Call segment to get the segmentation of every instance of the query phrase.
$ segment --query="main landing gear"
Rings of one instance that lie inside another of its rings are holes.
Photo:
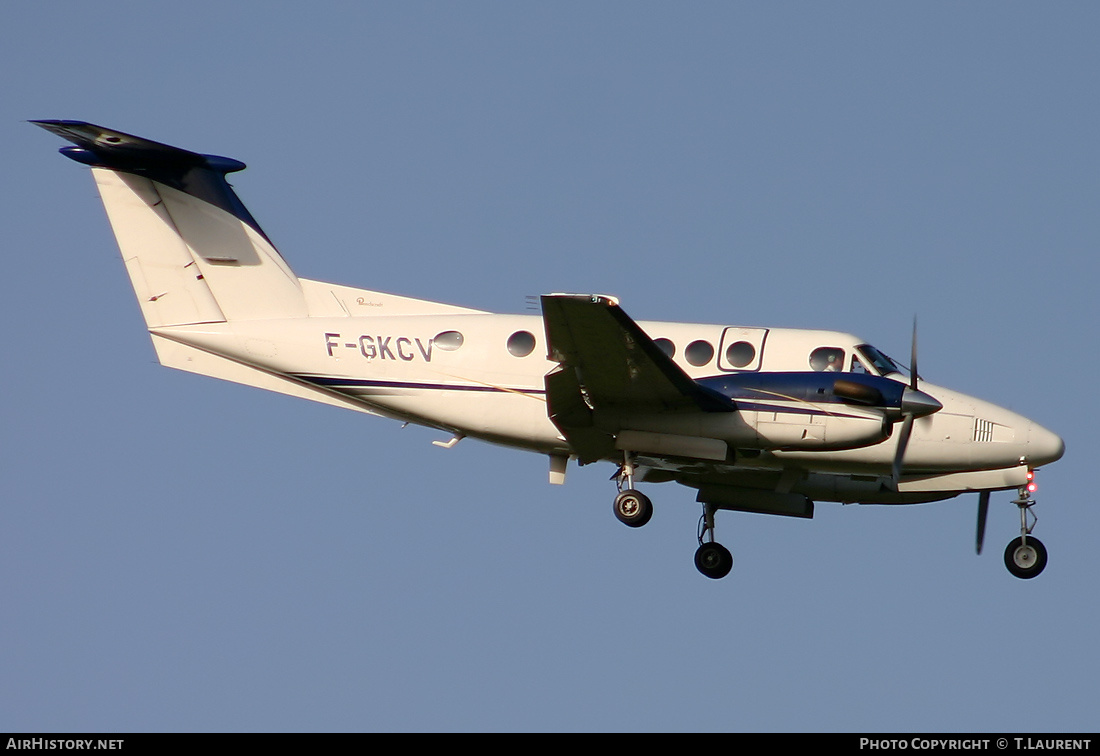
[[[628,526],[638,528],[649,522],[653,512],[652,502],[648,497],[634,489],[634,472],[633,455],[627,451],[624,455],[624,462],[615,476],[619,492],[614,501],[614,512],[617,519]],[[733,568],[733,557],[725,547],[714,541],[714,515],[717,508],[710,504],[704,504],[704,512],[700,520],[698,539],[700,544],[694,558],[697,569],[708,578],[717,579],[725,577]]]
[[[1020,526],[1021,535],[1010,542],[1005,551],[1004,559],[1007,570],[1017,578],[1028,579],[1035,577],[1043,571],[1047,562],[1047,552],[1040,540],[1030,535],[1038,519],[1031,509],[1035,502],[1031,497],[1032,483],[1019,489],[1019,496],[1014,502],[1019,508],[1021,521]]]
[[[714,541],[714,516],[716,508],[713,504],[703,503],[704,512],[700,520],[698,538],[700,544],[695,554],[695,564],[698,570],[705,576],[712,579],[719,579],[725,577],[731,570],[733,566],[733,558],[728,549]]]
[[[625,452],[623,465],[615,476],[619,492],[614,501],[614,514],[622,523],[635,528],[643,526],[651,519],[653,511],[651,499],[634,489],[634,472],[633,457],[630,452]]]

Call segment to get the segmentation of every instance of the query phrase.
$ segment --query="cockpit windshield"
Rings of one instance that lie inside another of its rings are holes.
[[[862,357],[867,360],[880,375],[885,376],[895,373],[902,373],[901,368],[892,359],[869,344],[857,346],[857,350]]]

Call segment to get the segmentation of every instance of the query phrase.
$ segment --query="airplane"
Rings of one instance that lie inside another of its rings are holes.
[[[570,459],[581,465],[607,461],[616,465],[613,514],[628,527],[642,527],[653,515],[652,501],[637,485],[673,481],[696,490],[701,510],[694,565],[706,578],[724,578],[734,565],[731,552],[715,540],[715,515],[720,509],[812,519],[816,502],[913,505],[978,492],[976,551],[981,553],[991,491],[1015,490],[1021,533],[1005,548],[1005,566],[1016,578],[1033,579],[1047,566],[1047,550],[1034,535],[1035,469],[1060,459],[1065,449],[1062,438],[1019,414],[922,379],[917,371],[916,321],[908,369],[855,335],[832,331],[632,320],[612,295],[553,293],[541,297],[541,315],[501,314],[297,277],[226,180],[247,166],[238,160],[188,151],[81,121],[38,120],[30,122],[70,142],[60,153],[91,168],[159,361],[162,365],[443,431],[451,438],[432,442],[447,449],[467,437],[547,456],[551,484],[564,484]]]

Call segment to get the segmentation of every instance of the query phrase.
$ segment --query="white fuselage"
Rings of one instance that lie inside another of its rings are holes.
[[[452,433],[553,455],[569,455],[569,446],[547,415],[544,375],[554,366],[547,358],[542,317],[461,312],[444,314],[320,317],[232,322],[153,328],[154,336],[184,344],[345,397],[374,413],[436,427]],[[1062,440],[1019,414],[952,390],[922,382],[921,389],[943,403],[943,410],[917,420],[905,457],[905,479],[898,490],[912,494],[909,500],[936,498],[968,490],[1022,486],[1027,470],[1061,456]],[[872,444],[839,450],[801,449],[785,440],[814,432],[823,414],[791,412],[799,407],[828,411],[829,407],[775,398],[776,413],[762,406],[713,420],[727,424],[702,430],[702,434],[757,449],[739,459],[735,468],[749,476],[799,467],[806,472],[796,488],[825,500],[869,499],[889,471],[898,443],[892,436]],[[670,342],[675,363],[694,379],[749,369],[763,371],[806,371],[824,365],[825,370],[878,372],[857,349],[863,342],[850,334],[816,330],[748,328],[661,322],[640,322],[641,327],[659,343]],[[736,368],[725,360],[729,343],[752,342],[756,354],[747,368]],[[813,359],[824,349],[830,360]]]

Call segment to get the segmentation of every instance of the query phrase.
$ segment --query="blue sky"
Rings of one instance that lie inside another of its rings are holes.
[[[0,29],[0,128],[9,147],[2,177],[4,391],[0,397],[0,731],[376,730],[1096,731],[1097,513],[1086,468],[1095,454],[1098,195],[1097,5],[1089,3],[316,3],[296,5],[198,2],[183,4],[16,3]],[[994,495],[984,556],[973,555],[975,497],[907,508],[818,505],[814,521],[722,512],[717,533],[737,560],[730,578],[708,582],[692,566],[698,508],[689,489],[653,485],[654,521],[635,532],[614,520],[609,465],[571,470],[566,487],[547,486],[544,458],[468,441],[445,451],[430,445],[440,434],[158,367],[88,172],[55,154],[60,142],[25,119],[76,118],[250,164],[234,186],[299,275],[491,310],[523,313],[527,296],[560,290],[614,293],[635,318],[853,331],[891,354],[906,355],[912,318],[918,314],[924,377],[1022,412],[1066,438],[1066,458],[1040,473],[1037,533],[1051,553],[1046,573],[1028,582],[1007,575],[1000,554],[1019,526],[1009,493]]]

